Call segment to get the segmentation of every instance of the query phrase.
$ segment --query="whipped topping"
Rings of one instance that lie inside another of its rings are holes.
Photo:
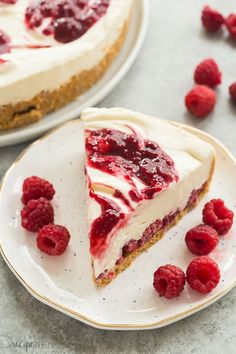
[[[13,5],[7,5],[0,2],[0,29],[9,35],[14,46],[19,48],[13,50],[9,53],[2,55],[1,60],[6,61],[0,65],[0,105],[4,105],[24,101],[30,100],[42,91],[57,89],[61,85],[67,82],[72,76],[96,66],[103,58],[105,53],[118,38],[124,24],[128,20],[131,10],[132,0],[112,0],[105,15],[96,23],[80,38],[72,42],[66,44],[62,44],[56,41],[52,37],[44,35],[38,31],[33,31],[27,30],[24,21],[25,12],[30,0],[19,0]],[[25,44],[39,45],[47,47],[36,49],[24,48]]]
[[[130,132],[130,127],[145,138],[155,142],[173,159],[179,178],[177,182],[171,183],[167,189],[158,194],[152,199],[148,200],[144,200],[140,203],[136,203],[131,199],[129,194],[130,186],[124,179],[116,177],[90,166],[86,168],[86,172],[91,184],[92,189],[99,195],[108,198],[118,204],[122,211],[126,216],[127,221],[126,225],[116,231],[110,239],[105,253],[99,258],[93,258],[95,276],[97,276],[106,269],[111,269],[122,254],[122,247],[131,240],[138,240],[147,227],[158,219],[162,220],[167,215],[175,211],[184,209],[193,190],[199,189],[208,179],[211,172],[212,164],[214,157],[214,150],[212,146],[193,135],[164,121],[135,112],[120,108],[104,109],[88,108],[82,114],[82,118],[85,124],[85,129],[95,130],[104,128],[109,129],[114,129],[128,133]],[[88,221],[90,226],[101,214],[101,209],[94,199],[88,198]],[[118,190],[129,200],[133,210],[128,209],[122,201],[114,196],[111,192],[112,189]],[[141,183],[136,178],[135,184]]]

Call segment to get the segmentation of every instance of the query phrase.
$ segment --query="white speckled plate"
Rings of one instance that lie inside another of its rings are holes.
[[[77,120],[65,124],[29,147],[18,159],[9,170],[3,179],[0,196],[0,241],[2,254],[9,267],[31,294],[46,304],[92,326],[107,329],[146,329],[164,326],[196,312],[210,305],[229,291],[236,283],[236,224],[226,237],[222,237],[217,250],[212,253],[212,257],[219,263],[222,275],[221,282],[211,294],[204,296],[196,293],[187,286],[179,298],[169,301],[158,297],[152,287],[153,272],[158,266],[168,263],[176,264],[185,269],[193,257],[185,247],[184,236],[187,230],[201,222],[201,211],[205,202],[213,197],[223,197],[229,207],[236,211],[235,187],[236,173],[236,161],[220,143],[210,136],[194,128],[183,126],[188,130],[208,141],[215,147],[217,154],[216,168],[211,189],[200,205],[181,220],[179,224],[168,231],[165,237],[147,252],[138,257],[131,266],[104,289],[97,289],[93,282],[88,247],[86,223],[85,182],[83,164],[84,153],[81,122]],[[33,174],[47,178],[54,184],[57,192],[53,202],[57,223],[65,225],[69,228],[72,236],[68,250],[61,257],[51,257],[40,253],[35,244],[35,235],[24,231],[20,226],[21,188],[24,178]]]
[[[111,92],[113,88],[117,85],[131,67],[138,54],[144,40],[148,24],[149,0],[134,0],[135,6],[133,6],[129,29],[127,37],[121,51],[101,80],[89,90],[72,103],[57,111],[48,115],[38,122],[23,128],[0,133],[0,146],[5,146],[29,140],[66,121],[78,117],[81,111],[86,107],[90,107],[95,105]]]

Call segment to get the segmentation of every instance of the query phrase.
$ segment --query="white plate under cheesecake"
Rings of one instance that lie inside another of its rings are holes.
[[[86,184],[84,172],[84,160],[83,123],[78,120],[65,124],[29,147],[8,171],[2,183],[0,198],[0,210],[2,217],[0,228],[0,239],[2,255],[14,273],[33,296],[52,307],[95,327],[110,329],[143,329],[160,327],[187,316],[209,305],[221,297],[236,284],[235,257],[236,252],[235,225],[227,236],[221,238],[219,247],[211,255],[219,264],[221,271],[221,280],[216,289],[207,295],[200,295],[188,288],[175,300],[169,301],[158,297],[152,286],[153,273],[158,266],[168,263],[176,264],[185,270],[193,257],[184,246],[184,237],[187,230],[201,222],[201,211],[205,202],[211,198],[222,197],[232,210],[236,209],[233,193],[236,170],[236,161],[220,143],[210,136],[198,130],[177,123],[160,121],[137,113],[119,109],[107,110],[89,109],[83,115],[87,129],[117,129],[128,136],[135,131],[145,140],[139,140],[139,144],[150,147],[151,142],[160,145],[162,157],[172,169],[171,174],[172,178],[167,186],[162,180],[162,190],[149,190],[140,183],[132,183],[132,191],[136,187],[140,198],[144,196],[145,209],[160,196],[164,195],[163,204],[168,201],[168,193],[176,186],[171,199],[178,195],[184,175],[188,182],[192,181],[191,190],[187,191],[187,187],[182,186],[182,201],[188,201],[193,189],[198,191],[206,181],[210,182],[215,158],[216,164],[209,192],[205,194],[194,209],[186,214],[176,225],[165,231],[164,237],[145,252],[139,254],[129,267],[103,288],[98,288],[93,279],[94,274],[91,265],[88,236],[94,217],[89,222],[89,230],[87,225]],[[45,178],[53,183],[57,192],[54,202],[57,223],[64,225],[71,231],[71,241],[65,254],[59,257],[50,257],[39,252],[35,245],[35,236],[24,231],[20,226],[21,188],[24,178],[34,174]],[[116,184],[127,200],[130,195],[129,190],[122,189],[122,175]],[[151,218],[159,218],[160,206],[156,205],[150,209]],[[180,145],[167,136],[182,137]],[[204,166],[196,179],[190,177],[202,166]],[[103,154],[107,147],[103,141],[100,147]],[[97,274],[103,270],[102,266],[95,265]],[[103,195],[104,191],[97,186],[96,193]],[[135,213],[131,213],[128,224],[134,219]],[[146,215],[145,220],[149,223],[153,222]],[[109,180],[110,188],[113,180],[110,176]],[[173,160],[173,164],[168,160],[167,155]],[[100,175],[100,181],[107,179]],[[121,238],[121,234],[117,233],[117,239]],[[92,178],[99,176],[93,173]],[[182,211],[186,203],[182,203]],[[143,231],[140,226],[140,236]],[[144,177],[139,174],[138,179]]]

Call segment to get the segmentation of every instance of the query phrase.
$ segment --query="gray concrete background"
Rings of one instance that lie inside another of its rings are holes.
[[[152,114],[162,118],[175,120],[190,124],[210,133],[221,140],[236,157],[236,108],[229,103],[227,88],[230,83],[236,79],[235,52],[236,43],[229,40],[225,32],[215,36],[206,35],[202,29],[199,20],[201,8],[205,5],[205,0],[147,0],[151,4],[150,24],[146,40],[139,57],[126,77],[112,93],[102,102],[99,106],[122,106]],[[222,299],[207,309],[186,319],[162,329],[139,332],[109,332],[91,328],[58,312],[35,300],[23,287],[0,258],[0,353],[51,353],[171,353],[179,354],[186,353],[236,353],[236,288]],[[214,57],[218,62],[223,72],[223,85],[217,90],[218,102],[214,114],[202,121],[197,120],[186,114],[183,102],[185,94],[193,85],[192,77],[193,69],[198,62],[207,57]],[[17,156],[28,144],[19,145],[0,149],[0,175],[1,177]],[[209,0],[208,3],[227,13],[236,11],[235,3],[221,0]]]

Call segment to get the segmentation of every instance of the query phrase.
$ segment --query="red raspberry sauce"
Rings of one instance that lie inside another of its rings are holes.
[[[25,23],[27,27],[32,30],[41,27],[40,30],[44,35],[53,35],[58,42],[67,43],[75,40],[79,38],[102,17],[106,13],[110,3],[110,0],[59,0],[53,0],[47,1],[43,0],[35,1],[31,0],[25,14]],[[45,28],[44,22],[45,18],[49,20]]]
[[[107,247],[108,239],[108,235],[118,226],[119,222],[125,218],[125,214],[121,210],[119,206],[113,201],[107,198],[98,195],[91,190],[90,191],[90,198],[96,199],[96,202],[100,204],[101,210],[101,216],[95,219],[91,227],[90,234],[90,251],[92,255],[98,257],[103,254]]]
[[[154,142],[144,139],[133,133],[129,134],[113,129],[104,129],[93,131],[87,131],[88,135],[86,139],[86,148],[89,167],[95,168],[112,175],[126,180],[131,185],[130,198],[135,201],[146,199],[152,199],[157,192],[160,192],[168,187],[170,183],[178,180],[178,176],[174,166],[174,161],[163,151],[159,145]],[[132,177],[139,179],[146,187],[139,193],[136,188],[134,183]]]
[[[0,28],[0,55],[2,54],[9,53],[11,48],[10,47],[11,38],[2,30]]]
[[[87,158],[87,164],[91,167],[126,180],[130,185],[130,196],[136,203],[146,199],[152,199],[156,193],[160,192],[164,189],[168,188],[169,184],[178,180],[178,176],[174,166],[174,162],[161,148],[157,143],[144,139],[133,132],[130,134],[112,129],[103,129],[93,131],[87,130],[86,146]],[[93,198],[101,205],[101,216],[94,221],[90,231],[90,236],[91,254],[98,256],[104,252],[108,242],[108,237],[114,228],[125,224],[124,223],[118,224],[126,216],[121,211],[118,205],[109,199],[99,196],[91,190],[89,196]],[[132,210],[129,202],[120,192],[116,190],[113,195],[122,200],[125,205]],[[145,186],[141,192],[137,190],[132,178],[138,178]]]

